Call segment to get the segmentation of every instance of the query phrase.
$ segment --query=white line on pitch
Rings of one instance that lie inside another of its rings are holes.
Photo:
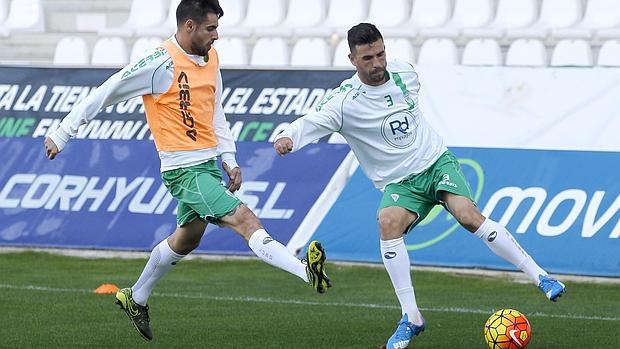
[[[212,296],[203,294],[192,294],[164,293],[154,292],[153,295],[161,297],[191,299],[201,299],[218,301],[241,302],[263,303],[280,304],[303,305],[314,305],[342,307],[364,308],[385,309],[399,309],[399,306],[368,303],[317,302],[310,301],[279,299],[247,296],[231,297]],[[76,292],[86,294],[93,293],[93,290],[83,289],[54,288],[45,286],[0,284],[0,289],[11,289],[33,291],[56,292]],[[590,316],[575,314],[551,314],[540,312],[527,313],[527,317],[541,317],[583,320],[616,321],[620,321],[620,317],[612,317]],[[496,309],[478,309],[454,307],[423,307],[419,310],[431,312],[454,313],[481,314],[492,314]]]

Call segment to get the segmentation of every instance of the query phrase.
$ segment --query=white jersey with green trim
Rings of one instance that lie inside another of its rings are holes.
[[[380,86],[372,86],[362,83],[357,74],[346,80],[317,106],[316,110],[292,122],[277,138],[290,137],[293,142],[293,151],[297,151],[306,145],[333,132],[338,132],[344,137],[356,156],[364,172],[378,189],[382,189],[388,184],[397,182],[412,174],[420,173],[431,166],[447,149],[443,140],[426,121],[418,107],[418,96],[420,85],[416,71],[408,62],[390,61],[387,66],[389,80]]]

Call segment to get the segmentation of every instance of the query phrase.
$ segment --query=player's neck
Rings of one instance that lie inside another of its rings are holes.
[[[174,37],[177,43],[181,48],[186,53],[190,55],[194,55],[196,54],[192,52],[191,45],[191,41],[187,38],[182,35],[179,35],[179,33],[175,33]]]

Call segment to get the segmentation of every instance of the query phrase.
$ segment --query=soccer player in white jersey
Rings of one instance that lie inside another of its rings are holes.
[[[443,140],[424,119],[418,105],[419,80],[415,69],[407,62],[387,61],[382,35],[373,24],[361,23],[348,30],[349,58],[357,73],[345,81],[319,104],[316,110],[292,122],[276,139],[274,147],[278,154],[283,155],[300,149],[315,140],[336,131],[344,137],[356,156],[364,172],[383,195],[378,211],[381,250],[383,262],[391,280],[402,309],[402,317],[386,345],[388,349],[406,348],[413,337],[425,330],[426,323],[417,306],[410,274],[410,259],[402,238],[438,204],[443,205],[463,227],[482,240],[492,251],[524,272],[545,294],[550,300],[555,301],[565,290],[565,286],[547,274],[523,249],[505,227],[482,215],[473,201],[471,191],[457,160],[447,148]]]
[[[102,108],[139,96],[143,96],[147,119],[161,162],[162,179],[169,191],[178,201],[177,228],[172,235],[155,246],[141,275],[132,287],[121,289],[116,295],[116,301],[129,317],[133,325],[145,340],[152,339],[147,301],[155,285],[174,265],[198,246],[208,222],[230,228],[243,237],[253,252],[264,261],[294,275],[311,284],[317,292],[322,293],[331,285],[323,269],[326,253],[316,240],[309,244],[305,263],[294,256],[280,243],[270,236],[254,213],[233,194],[241,186],[241,171],[235,160],[236,148],[221,105],[222,86],[218,55],[212,45],[218,38],[218,20],[224,14],[218,0],[181,0],[176,11],[177,33],[167,40],[151,54],[116,73],[73,109],[63,120],[58,129],[45,139],[44,144],[47,156],[52,160],[63,150],[70,138],[77,134],[79,126],[94,118]],[[227,186],[222,185],[222,174],[216,163],[216,156],[221,157],[223,168],[230,180]],[[128,234],[135,228],[126,227]]]

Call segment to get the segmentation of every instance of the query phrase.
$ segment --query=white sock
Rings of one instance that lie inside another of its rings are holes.
[[[132,287],[132,297],[136,303],[145,306],[155,284],[176,264],[176,262],[186,256],[175,253],[170,247],[166,239],[163,239],[152,251],[150,257],[142,273],[136,282]]]
[[[416,301],[410,273],[410,259],[402,237],[394,240],[381,240],[380,245],[384,265],[389,275],[402,309],[402,314],[408,314],[409,321],[417,325],[422,324],[422,317],[417,305]]]
[[[487,218],[475,233],[494,253],[509,262],[522,271],[538,286],[539,281],[538,277],[540,274],[547,275],[547,272],[540,268],[532,258],[518,243],[507,229],[498,223],[492,220]]]
[[[264,229],[260,229],[253,233],[248,242],[249,246],[257,256],[267,263],[299,277],[306,282],[308,282],[308,278],[306,272],[306,266],[298,259],[289,252],[284,245],[273,239]]]

